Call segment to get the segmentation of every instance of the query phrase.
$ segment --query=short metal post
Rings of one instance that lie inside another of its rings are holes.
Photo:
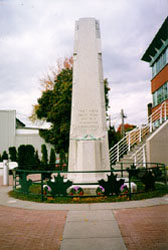
[[[13,170],[13,190],[16,190],[16,170]]]
[[[132,198],[131,189],[131,184],[130,171],[129,174],[129,200],[133,199]]]
[[[43,173],[41,173],[41,201],[44,201],[44,197],[43,188]]]
[[[8,160],[3,160],[3,185],[8,186],[9,184],[9,171],[8,164]]]
[[[145,166],[147,170],[148,167],[148,163],[146,161]]]

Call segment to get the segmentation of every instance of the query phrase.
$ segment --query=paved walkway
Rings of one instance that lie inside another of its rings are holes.
[[[0,187],[0,250],[11,250],[19,249],[26,250],[58,250],[99,250],[119,250],[148,250],[152,249],[157,250],[164,250],[168,249],[168,196],[141,201],[137,201],[114,203],[76,204],[46,204],[23,201],[9,197],[7,193],[12,187]]]
[[[126,245],[129,250],[167,250],[168,248],[168,205],[164,205],[160,206],[142,208],[130,209],[115,210],[114,213],[116,218],[123,237],[124,241]]]
[[[66,217],[67,211],[42,211],[34,210],[36,211],[8,207],[0,206],[0,249],[3,250],[56,250],[60,249],[61,241],[62,243],[62,238]]]

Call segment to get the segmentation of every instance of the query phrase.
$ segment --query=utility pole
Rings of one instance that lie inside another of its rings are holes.
[[[127,117],[124,113],[124,111],[125,110],[121,109],[121,122],[122,120],[121,125],[121,132],[123,138],[125,133],[124,132],[124,118],[128,118]]]

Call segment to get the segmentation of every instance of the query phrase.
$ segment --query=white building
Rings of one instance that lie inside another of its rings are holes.
[[[41,154],[41,145],[45,143],[48,150],[49,153],[52,146],[53,147],[51,144],[46,143],[44,139],[39,135],[39,128],[29,128],[25,126],[26,125],[16,118],[16,111],[14,110],[0,110],[0,153],[1,155],[5,149],[8,153],[8,148],[14,146],[16,147],[16,150],[20,145],[25,144],[25,145],[30,144],[34,146],[35,150],[38,150],[39,156],[40,158]]]

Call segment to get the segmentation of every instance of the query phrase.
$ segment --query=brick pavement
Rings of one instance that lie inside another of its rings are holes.
[[[0,250],[40,250],[55,250],[59,249],[61,242],[66,219],[67,212],[66,210],[81,210],[81,204],[76,205],[77,207],[70,208],[66,207],[66,209],[61,211],[62,207],[58,209],[53,205],[51,210],[45,203],[46,208],[42,207],[37,210],[29,210],[21,208],[7,207],[4,206],[0,206]],[[168,250],[168,212],[167,197],[164,198],[159,198],[134,202],[128,202],[115,204],[91,204],[87,206],[87,204],[82,204],[82,209],[91,210],[97,209],[101,210],[108,209],[112,210],[114,213],[123,237],[123,238],[128,250]],[[2,184],[2,177],[0,177],[0,187]],[[10,185],[12,181],[12,177],[10,177]],[[40,206],[44,206],[41,203]]]
[[[152,207],[127,209],[115,210],[114,213],[120,228],[123,238],[128,250],[168,250],[168,205],[162,205],[160,206]]]
[[[13,182],[13,176],[11,174],[9,177],[9,185],[12,186]],[[0,186],[3,186],[3,176],[0,176]]]
[[[67,213],[66,211],[47,211],[27,210],[23,209],[0,206],[0,250],[59,250],[61,242]]]

